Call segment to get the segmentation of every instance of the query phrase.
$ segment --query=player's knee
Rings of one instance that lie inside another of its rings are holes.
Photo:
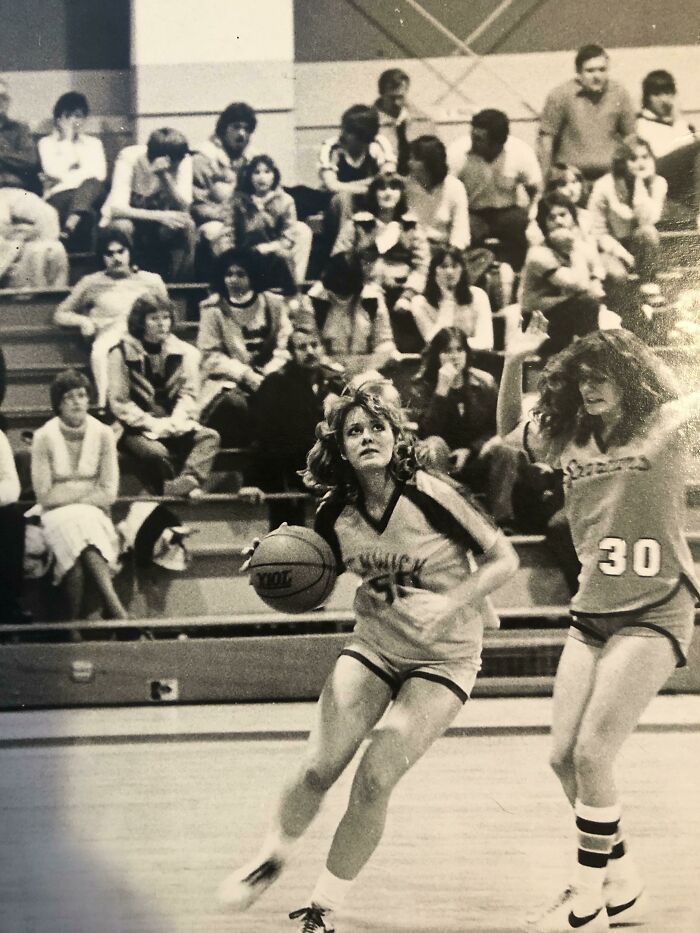
[[[317,766],[307,766],[303,769],[302,776],[302,780],[306,787],[317,794],[325,794],[333,785],[340,775],[342,769],[325,768],[321,768]]]
[[[571,748],[562,749],[556,748],[550,753],[549,763],[551,768],[557,776],[561,777],[573,771],[574,767],[574,762]]]
[[[584,779],[595,774],[601,767],[606,757],[604,743],[598,740],[595,735],[579,737],[573,753],[573,758],[576,775]]]
[[[356,773],[353,789],[353,794],[364,802],[371,803],[387,797],[391,792],[405,769],[400,770],[391,766],[391,762],[377,760],[374,756],[368,755],[361,762]]]

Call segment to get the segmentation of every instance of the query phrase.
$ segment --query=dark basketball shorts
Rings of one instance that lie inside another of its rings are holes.
[[[694,630],[696,595],[685,585],[681,585],[677,591],[667,600],[659,605],[633,612],[618,615],[600,616],[587,616],[578,612],[574,617],[568,635],[591,646],[603,646],[612,636],[665,637],[670,640],[677,658],[677,667],[684,667],[687,663],[687,656]]]

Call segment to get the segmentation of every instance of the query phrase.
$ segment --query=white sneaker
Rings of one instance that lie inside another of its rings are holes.
[[[255,859],[225,878],[218,888],[217,901],[221,907],[236,912],[241,912],[246,910],[277,880],[283,868],[283,863],[281,859],[272,857],[265,860]]]
[[[648,907],[648,898],[640,882],[635,878],[632,883],[620,882],[606,882],[603,890],[610,927],[644,924]]]
[[[568,887],[560,896],[554,904],[547,908],[536,917],[528,919],[526,925],[523,929],[524,933],[564,933],[568,931],[580,929],[590,933],[604,933],[609,930],[607,913],[603,905],[594,912],[582,916],[576,913],[573,908],[576,900],[576,890],[572,887]]]

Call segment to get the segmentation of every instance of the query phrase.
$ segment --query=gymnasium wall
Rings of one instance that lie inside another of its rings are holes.
[[[0,0],[0,59],[12,93],[12,113],[43,133],[50,128],[50,110],[56,98],[69,88],[85,92],[93,110],[89,128],[104,136],[110,156],[133,137],[143,140],[153,128],[170,123],[181,127],[193,144],[209,135],[218,112],[233,99],[248,100],[260,114],[255,146],[276,156],[286,180],[317,184],[317,147],[337,126],[341,111],[351,104],[375,99],[377,75],[387,66],[400,65],[412,76],[412,101],[431,118],[446,141],[464,132],[470,115],[485,106],[501,107],[512,117],[514,134],[533,142],[537,115],[549,88],[573,74],[573,49],[586,41],[599,41],[611,50],[615,76],[637,94],[642,76],[654,67],[668,67],[678,78],[682,108],[700,124],[700,72],[697,67],[700,32],[700,4],[679,0],[519,0],[421,0],[421,7],[485,58],[473,60],[457,52],[443,31],[426,21],[408,0],[189,0]]]
[[[306,0],[295,5],[297,165],[298,179],[314,185],[317,175],[316,160],[319,143],[333,131],[343,110],[356,102],[371,102],[376,96],[376,80],[383,69],[395,65],[404,68],[412,79],[411,100],[433,122],[446,142],[465,132],[469,116],[483,107],[497,107],[510,114],[513,134],[534,143],[537,117],[549,89],[573,75],[573,50],[587,42],[599,42],[611,51],[613,73],[638,100],[641,79],[650,70],[664,66],[677,77],[681,107],[700,124],[700,73],[697,66],[700,37],[700,4],[657,0],[588,0],[518,0],[508,6],[496,0],[420,0],[421,7],[439,23],[429,23],[407,0]],[[457,51],[440,24],[484,58],[471,58]]]

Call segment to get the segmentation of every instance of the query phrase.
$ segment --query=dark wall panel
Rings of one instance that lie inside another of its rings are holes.
[[[575,0],[517,0],[474,41],[472,46],[478,54],[531,52],[572,49],[589,42],[599,42],[610,47],[630,47],[654,45],[688,45],[700,42],[700,3],[696,0]],[[453,43],[403,0],[298,0],[295,4],[295,28],[296,60],[301,62],[447,56],[458,53]],[[501,0],[421,0],[422,7],[461,39],[467,38],[498,6]]]
[[[130,52],[130,0],[0,0],[0,70],[7,72],[17,71],[66,70],[120,70],[129,68]]]

